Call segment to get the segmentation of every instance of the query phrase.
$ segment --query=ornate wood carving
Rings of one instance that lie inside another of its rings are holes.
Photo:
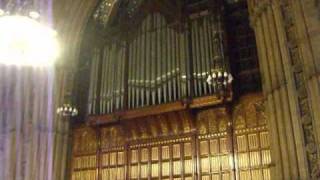
[[[265,125],[265,117],[261,94],[254,94],[240,98],[234,109],[230,113],[226,107],[220,107],[194,110],[194,113],[188,110],[172,112],[138,118],[128,121],[121,121],[116,124],[93,128],[83,127],[75,130],[74,149],[85,147],[88,141],[98,144],[98,148],[90,150],[91,154],[73,154],[73,180],[96,180],[99,175],[99,180],[116,179],[209,179],[231,179],[235,175],[243,179],[270,179],[270,144],[267,129]],[[237,126],[232,132],[230,121],[244,126]],[[87,163],[92,164],[87,169]],[[78,168],[79,165],[85,168]]]

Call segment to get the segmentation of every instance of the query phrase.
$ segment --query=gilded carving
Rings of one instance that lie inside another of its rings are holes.
[[[244,96],[240,98],[239,103],[236,104],[233,111],[233,116],[235,127],[236,129],[240,129],[248,127],[255,127],[259,125],[265,125],[266,123],[266,117],[265,112],[264,101],[262,95],[262,94],[257,93],[259,94],[251,94]]]
[[[96,140],[96,135],[94,129],[88,128],[81,128],[74,131],[74,139],[75,139],[73,147],[74,151],[74,153],[78,154],[87,153],[92,153],[96,152],[97,145]]]
[[[104,149],[109,149],[113,147],[124,146],[125,136],[121,127],[117,126],[112,126],[110,127],[101,128],[101,147]]]

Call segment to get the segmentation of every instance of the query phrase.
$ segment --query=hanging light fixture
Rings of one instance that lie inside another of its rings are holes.
[[[65,101],[65,103],[58,107],[56,111],[57,114],[64,117],[73,117],[78,115],[78,110],[74,104],[73,101],[71,94],[72,93],[67,93],[64,99]]]
[[[232,83],[233,79],[233,78],[232,74],[227,72],[228,71],[216,71],[218,72],[213,72],[211,75],[209,74],[206,81],[207,81],[208,84],[211,85],[219,87],[226,88]]]
[[[78,115],[78,111],[77,108],[68,103],[64,104],[62,106],[58,107],[56,113],[59,115],[66,117],[73,117]]]
[[[57,33],[49,26],[40,22],[40,14],[32,8],[33,2],[25,1],[18,4],[11,1],[3,8],[0,7],[0,64],[26,66],[48,66],[53,65],[59,54],[59,47],[57,37]]]

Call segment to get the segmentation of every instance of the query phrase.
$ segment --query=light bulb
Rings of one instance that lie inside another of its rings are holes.
[[[219,70],[218,75],[219,79],[222,75],[222,74]]]
[[[227,85],[227,81],[224,81],[223,84],[224,85],[226,86]]]
[[[228,77],[228,73],[226,72],[224,72],[224,77]]]
[[[29,16],[34,19],[38,19],[40,16],[40,14],[39,13],[35,11],[31,11],[30,13],[29,11]]]
[[[3,15],[0,16],[0,64],[10,65],[31,66],[49,66],[53,65],[58,56],[59,52],[58,42],[55,31],[49,27],[43,24],[28,16],[12,15],[7,15],[2,11]],[[33,14],[36,18],[36,13],[30,13]]]
[[[228,79],[228,83],[231,83],[233,80],[233,76],[230,74],[229,73]]]
[[[214,72],[212,75],[213,80],[214,79],[216,78],[216,74]]]
[[[207,79],[207,83],[210,84],[212,84],[212,77],[209,75]]]

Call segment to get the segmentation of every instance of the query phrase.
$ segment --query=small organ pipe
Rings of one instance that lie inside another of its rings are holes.
[[[107,69],[106,64],[106,60],[105,56],[106,56],[105,48],[103,46],[102,48],[103,52],[102,59],[102,69],[101,82],[102,86],[101,84],[100,100],[100,113],[105,113],[103,106],[104,108],[105,94],[105,84],[106,86],[105,80],[106,82],[105,76],[106,78],[105,73]]]
[[[125,89],[125,84],[124,84],[126,79],[125,76],[125,72],[126,68],[125,70],[126,60],[126,51],[124,47],[120,48],[122,49],[121,66],[122,66],[121,69],[121,76],[120,83],[121,81],[120,96],[120,107],[121,109],[124,108],[124,103],[125,103],[124,101],[125,97],[124,99],[125,91],[124,93]]]
[[[161,18],[158,13],[157,16],[157,38],[158,36],[157,47],[157,80],[156,78],[158,93],[158,104],[162,103],[161,102],[162,96],[162,65],[161,61],[163,60],[162,57],[163,50],[162,49],[162,40],[163,42],[162,35],[162,29],[161,24],[162,26],[161,19]]]
[[[173,60],[172,64],[173,68],[173,99],[174,101],[177,100],[177,94],[180,89],[177,89],[177,80],[178,70],[178,66],[176,65],[177,61],[177,55],[178,53],[177,48],[178,50],[176,39],[177,35],[176,31],[172,30],[172,35],[173,35],[172,39],[173,49],[172,48],[173,53],[172,54]]]
[[[177,80],[177,86],[178,90],[177,99],[181,99],[182,89],[183,85],[182,87],[181,75],[182,76],[181,72],[182,70],[181,60],[182,62],[181,57],[181,35],[180,28],[179,26],[179,31],[180,32],[176,33],[176,62],[177,72],[176,76]]]
[[[196,63],[197,59],[196,58],[196,50],[195,52],[196,48],[195,35],[194,24],[192,20],[190,23],[191,42],[193,44],[191,45],[192,49],[192,63],[193,67],[192,67],[193,87],[193,91],[195,96],[198,96],[198,92],[197,79],[197,71],[196,66],[197,68]]]
[[[166,65],[167,69],[166,73],[167,75],[168,90],[167,88],[168,94],[168,101],[171,102],[172,100],[172,76],[173,78],[172,72],[173,68],[172,70],[171,62],[173,61],[172,56],[172,45],[171,38],[172,40],[172,35],[171,31],[172,31],[170,27],[167,27],[167,67]]]
[[[114,101],[115,97],[114,99],[115,85],[115,81],[116,65],[116,60],[115,62],[116,56],[116,50],[114,45],[110,46],[112,47],[111,53],[112,67],[113,67],[112,70],[112,74],[111,78],[112,76],[111,86],[111,90],[110,97],[111,95],[110,108],[110,112],[113,112],[114,108]]]
[[[140,58],[140,68],[141,66],[140,73],[140,79],[139,77],[140,83],[139,85],[140,89],[140,106],[144,106],[145,100],[145,79],[146,81],[145,71],[146,67],[145,66],[146,53],[147,53],[145,44],[146,38],[146,25],[148,21],[148,16],[146,20],[142,23],[142,27],[140,36],[141,42],[140,40],[141,46],[140,53],[141,51]]]
[[[136,107],[139,107],[140,105],[140,98],[141,82],[141,70],[142,72],[141,65],[141,28],[139,31],[139,36],[137,40],[137,58],[136,56],[137,60],[137,80],[136,97]]]
[[[200,25],[199,26],[199,32],[198,32],[200,40],[199,42],[200,46],[200,50],[201,64],[201,79],[203,86],[203,95],[207,95],[208,93],[206,78],[207,74],[206,71],[207,63],[206,65],[207,58],[205,50],[206,48],[205,44],[206,40],[204,38],[204,26],[203,21],[204,17],[201,17],[202,24]]]
[[[100,57],[99,56],[100,51],[97,48],[96,50],[96,61],[95,76],[94,86],[93,93],[94,91],[93,107],[93,114],[97,114],[96,113],[97,104],[96,104],[98,96],[97,98],[97,91],[98,81],[98,77],[99,61]]]
[[[89,114],[93,114],[93,108],[94,100],[93,102],[94,96],[94,90],[95,82],[94,84],[96,77],[95,79],[96,67],[96,61],[97,63],[96,54],[96,49],[94,49],[93,52],[93,56],[91,64],[90,81],[89,94],[88,103],[89,101],[88,112]]]
[[[167,101],[167,66],[166,68],[167,60],[167,53],[168,55],[167,48],[167,43],[166,45],[167,37],[167,27],[163,28],[161,28],[162,32],[162,45],[162,58],[161,56],[162,64],[162,70],[161,77],[162,75],[162,80],[161,84],[162,84],[163,99],[164,101],[162,102],[166,103]],[[160,20],[162,20],[161,27],[165,24],[163,19]],[[160,102],[159,105],[161,102],[160,100]]]
[[[187,92],[185,97],[189,96],[190,97],[192,96],[193,86],[192,87],[193,81],[193,74],[191,70],[192,70],[191,63],[192,65],[192,51],[188,51],[191,50],[190,45],[192,42],[190,41],[191,31],[191,27],[189,27],[190,23],[188,23],[188,24],[185,31],[184,32],[184,41],[183,43],[184,47],[183,51],[185,56],[184,62],[185,62],[186,71],[186,75],[185,77],[187,88]]]
[[[150,71],[151,67],[150,64],[152,60],[152,47],[150,42],[151,36],[151,31],[150,33],[151,28],[150,26],[152,23],[152,16],[150,16],[147,21],[147,24],[145,29],[146,33],[145,31],[146,36],[145,47],[146,50],[145,59],[146,66],[144,70],[145,72],[145,102],[146,100],[145,105],[151,105],[149,104],[151,91],[150,84],[151,79],[150,76]]]
[[[205,52],[206,70],[207,76],[210,75],[211,75],[211,68],[213,64],[211,62],[212,60],[210,54],[211,54],[210,50],[210,46],[208,32],[207,20],[207,16],[203,18],[203,22],[204,22],[203,26],[204,40],[205,46],[204,50],[205,48]],[[210,85],[208,86],[209,94],[212,94],[212,86]]]
[[[183,29],[183,32],[180,32],[179,42],[180,56],[179,60],[180,62],[180,73],[181,71],[180,78],[180,83],[179,83],[181,86],[181,94],[180,98],[182,98],[186,97],[187,93],[187,88],[188,84],[187,79],[187,72],[186,74],[187,69],[186,62],[187,58],[185,49],[186,47],[186,41],[185,32]]]
[[[195,85],[197,88],[197,92],[196,96],[201,96],[201,81],[199,79],[199,71],[200,71],[199,67],[200,62],[199,55],[199,48],[197,27],[197,23],[194,19],[193,21],[193,41],[195,45],[194,48],[194,59],[195,67],[194,65],[195,70],[194,71],[195,75],[195,79],[196,85]]]
[[[117,76],[115,78],[116,83],[115,98],[116,103],[115,104],[115,108],[117,111],[120,107],[120,94],[121,84],[121,80],[120,82],[122,72],[121,71],[121,67],[123,63],[121,63],[121,61],[122,49],[119,49],[119,47],[117,47],[116,54],[117,65],[116,68]],[[118,46],[117,43],[116,46]]]
[[[157,58],[157,47],[158,49],[157,43],[158,45],[157,38],[158,31],[157,22],[157,16],[155,15],[153,15],[153,31],[152,36],[150,40],[151,41],[150,43],[152,47],[152,51],[151,49],[152,55],[150,68],[151,70],[151,82],[152,100],[151,104],[154,105],[155,105],[156,101],[156,82],[157,66],[156,62]]]
[[[138,71],[138,66],[139,66],[137,61],[138,59],[137,60],[138,50],[138,40],[137,37],[134,41],[134,51],[133,58],[134,66],[133,85],[133,103],[132,107],[134,108],[138,105],[135,104],[137,104],[136,100],[137,94],[136,94],[138,83],[137,75]]]
[[[133,81],[132,77],[133,65],[133,60],[132,56],[133,48],[132,48],[133,46],[131,42],[128,46],[129,48],[129,53],[128,51],[129,57],[127,71],[128,69],[128,83],[127,81],[128,85],[128,107],[130,110],[132,106],[131,101],[132,103],[132,79]]]

